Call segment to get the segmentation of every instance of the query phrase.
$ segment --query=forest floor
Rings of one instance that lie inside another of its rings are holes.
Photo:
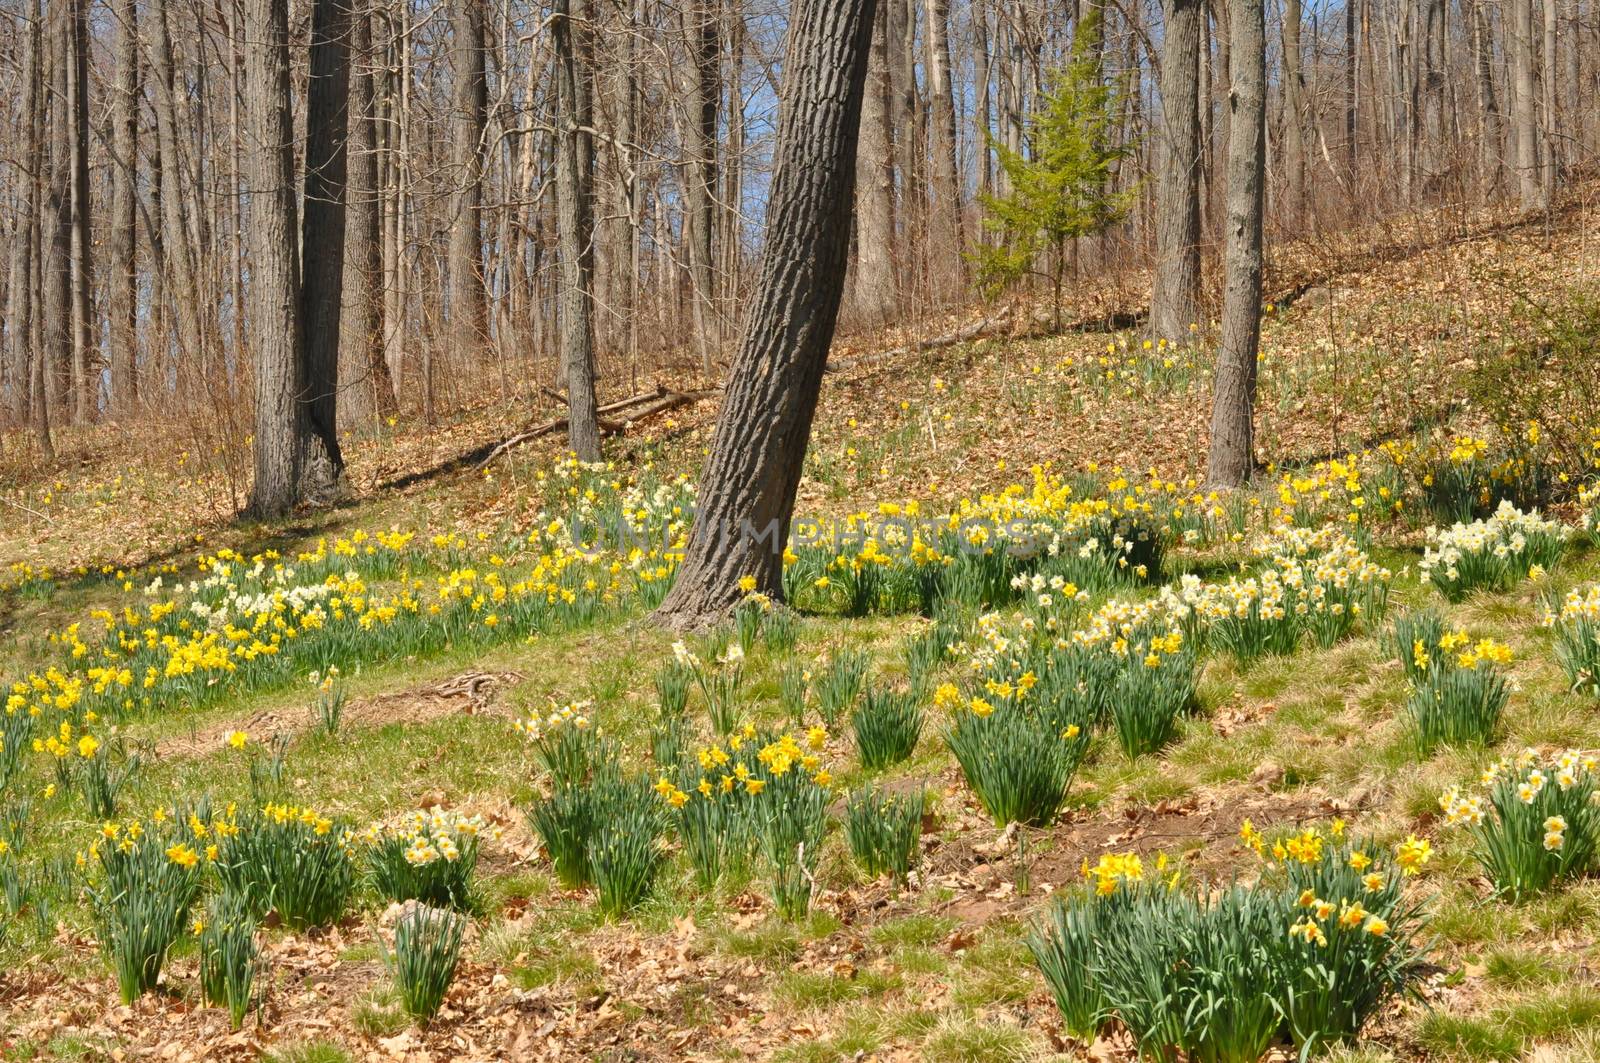
[[[403,1014],[384,955],[397,911],[365,889],[337,924],[304,932],[268,925],[259,1003],[239,1030],[200,999],[194,941],[175,946],[158,991],[123,1004],[69,870],[102,826],[76,791],[76,760],[28,751],[0,790],[0,831],[22,892],[0,932],[0,1059],[548,1060],[1132,1060],[1132,1041],[1115,1025],[1089,1045],[1068,1036],[1025,942],[1038,915],[1105,853],[1167,854],[1200,882],[1254,876],[1258,858],[1238,841],[1245,820],[1270,835],[1340,818],[1384,847],[1414,834],[1432,841],[1434,858],[1410,886],[1428,908],[1429,963],[1412,998],[1391,1002],[1337,1060],[1600,1060],[1600,880],[1588,876],[1515,905],[1495,898],[1464,837],[1442,825],[1437,796],[1516,750],[1600,747],[1600,704],[1571,690],[1542,617],[1563,592],[1600,580],[1600,552],[1577,532],[1550,573],[1451,604],[1418,574],[1427,525],[1413,468],[1459,433],[1513,441],[1530,411],[1546,418],[1550,462],[1577,485],[1595,415],[1564,352],[1600,335],[1600,212],[1587,187],[1551,224],[1442,219],[1281,253],[1271,267],[1258,399],[1258,451],[1269,463],[1255,492],[1194,506],[1214,513],[1203,533],[1169,541],[1164,578],[1222,579],[1254,564],[1248,544],[1290,510],[1369,527],[1372,559],[1392,569],[1389,617],[1432,608],[1451,626],[1510,646],[1512,697],[1491,744],[1418,752],[1406,715],[1407,681],[1379,624],[1335,644],[1242,664],[1219,652],[1201,658],[1196,710],[1159,754],[1131,759],[1097,736],[1059,818],[1045,828],[1000,832],[982,811],[945,743],[938,708],[910,759],[872,774],[857,764],[848,725],[833,728],[823,750],[840,795],[867,780],[930,793],[915,876],[902,888],[860,872],[839,829],[826,838],[809,916],[788,921],[775,914],[761,870],[700,889],[677,848],[647,900],[622,920],[604,919],[590,890],[562,886],[525,812],[548,786],[513,721],[578,702],[650,777],[658,672],[674,658],[674,636],[650,624],[646,599],[602,591],[585,620],[506,634],[479,627],[409,644],[327,640],[350,699],[336,734],[320,729],[307,676],[242,667],[141,710],[136,675],[127,711],[74,722],[141,761],[116,799],[118,819],[197,799],[248,804],[263,792],[359,826],[428,807],[481,816],[500,836],[484,842],[472,925],[454,985],[439,1016],[420,1026]],[[445,583],[505,570],[507,584],[550,554],[500,555],[614,480],[616,495],[697,474],[717,411],[712,399],[641,422],[607,444],[613,470],[588,482],[567,473],[558,436],[513,450],[482,470],[450,461],[536,421],[509,401],[488,400],[434,427],[388,426],[348,450],[357,503],[269,528],[232,521],[227,457],[99,427],[63,439],[64,464],[47,479],[12,476],[0,496],[0,667],[8,685],[53,667],[73,675],[75,641],[99,653],[101,629],[137,634],[153,601],[190,605],[226,550],[272,562],[319,550],[362,574],[355,598],[443,597]],[[837,517],[913,501],[939,514],[1049,473],[1093,477],[1107,495],[1138,489],[1181,499],[1198,493],[1209,417],[1211,329],[1181,347],[1145,349],[1137,332],[1088,329],[1052,336],[1000,334],[936,350],[861,360],[827,377],[797,507],[803,515]],[[743,713],[753,724],[782,728],[784,674],[862,652],[872,684],[907,682],[906,647],[930,626],[912,611],[849,616],[837,598],[808,589],[792,649],[758,645],[743,663]],[[1376,490],[1385,442],[1415,456],[1377,513],[1353,515],[1342,459]],[[375,537],[391,529],[417,533],[397,568],[376,565]],[[1138,308],[1100,292],[1072,307],[1072,321]],[[1574,491],[1551,489],[1555,515],[1576,526]],[[841,342],[841,361],[905,339]],[[271,758],[282,750],[274,781],[247,778]]]

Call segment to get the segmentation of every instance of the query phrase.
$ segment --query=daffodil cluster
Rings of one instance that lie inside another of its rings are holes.
[[[1600,780],[1596,755],[1569,750],[1547,755],[1528,748],[1514,758],[1502,758],[1487,766],[1480,778],[1481,793],[1469,793],[1452,786],[1438,800],[1448,824],[1464,829],[1473,840],[1473,851],[1497,891],[1517,901],[1528,898],[1556,882],[1583,873],[1592,866],[1600,836]]]
[[[1427,545],[1418,570],[1452,602],[1477,589],[1501,589],[1528,577],[1539,578],[1558,561],[1563,551],[1568,530],[1558,522],[1540,517],[1537,512],[1525,513],[1504,499],[1489,518],[1465,523],[1458,522],[1447,529],[1427,528]]]

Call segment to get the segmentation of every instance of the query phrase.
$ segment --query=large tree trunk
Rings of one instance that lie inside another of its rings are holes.
[[[374,85],[370,0],[354,0],[351,30],[352,69],[350,75],[346,249],[343,283],[339,378],[344,388],[339,406],[340,416],[345,425],[369,427],[378,416],[389,417],[396,412],[395,396],[383,350],[383,312],[381,292],[383,235],[378,170],[377,118]]]
[[[782,594],[782,558],[842,291],[848,247],[856,146],[875,0],[797,0],[791,11],[775,159],[760,274],[701,483],[698,506],[685,557],[658,617],[676,627],[697,627],[725,615],[741,598],[740,578],[753,576],[758,590],[779,599]]]
[[[289,42],[286,0],[247,0],[244,25],[250,46],[245,50],[245,93],[249,149],[250,221],[250,317],[254,372],[254,482],[248,508],[258,518],[278,517],[293,509],[298,481],[298,374],[302,329],[297,245],[292,116],[290,112]]]
[[[1511,0],[1511,25],[1507,34],[1511,54],[1513,94],[1512,121],[1515,142],[1513,164],[1518,183],[1520,205],[1523,210],[1532,210],[1541,207],[1542,188],[1539,169],[1539,145],[1536,113],[1532,0]]]
[[[299,399],[297,422],[297,500],[328,505],[347,494],[343,459],[337,436],[338,376],[346,220],[347,144],[350,69],[349,36],[352,19],[346,0],[314,0],[308,77],[300,304],[301,337],[296,385]]]
[[[457,348],[476,356],[488,343],[488,319],[481,228],[483,161],[483,141],[487,112],[487,88],[485,50],[487,4],[480,0],[452,0],[450,9],[452,28],[452,179],[454,186],[450,215],[449,268],[451,332]],[[408,40],[401,47],[411,47]]]
[[[1199,321],[1200,247],[1200,139],[1198,97],[1198,64],[1205,10],[1200,0],[1164,0],[1165,18],[1161,81],[1162,133],[1156,209],[1156,259],[1149,328],[1152,336],[1187,341],[1190,325]]]
[[[1265,49],[1263,0],[1229,0],[1231,50],[1229,103],[1230,107],[1225,264],[1225,289],[1221,340],[1214,389],[1214,404],[1208,464],[1208,480],[1215,486],[1236,487],[1248,480],[1253,470],[1253,404],[1256,385],[1260,322],[1265,161]]]
[[[581,461],[598,462],[601,458],[596,396],[592,298],[593,274],[593,156],[589,75],[591,50],[587,0],[556,0],[552,30],[556,54],[559,141],[556,180],[562,284],[560,307],[560,331],[569,406],[569,445]]]
[[[138,352],[137,191],[140,61],[136,0],[117,0],[116,15],[115,77],[111,109],[112,143],[109,267],[109,310],[112,410],[123,419],[134,413],[139,397]]]
[[[877,327],[894,318],[898,305],[894,268],[894,174],[888,119],[889,78],[886,33],[887,3],[879,3],[873,22],[871,52],[859,126],[856,187],[856,254],[852,263],[850,305],[853,313],[868,327]]]

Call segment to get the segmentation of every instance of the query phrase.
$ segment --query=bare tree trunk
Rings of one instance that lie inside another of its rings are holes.
[[[300,406],[297,368],[301,363],[302,329],[297,245],[292,116],[290,112],[289,42],[287,0],[246,0],[244,25],[249,46],[245,49],[246,109],[249,141],[251,334],[255,377],[254,448],[255,475],[248,510],[259,519],[281,516],[293,509],[299,477],[298,415]]]
[[[951,287],[960,285],[964,279],[963,259],[964,243],[961,190],[956,152],[956,125],[953,90],[951,85],[949,32],[950,0],[926,0],[925,39],[926,64],[930,117],[932,164],[932,201],[929,207],[931,250],[941,294],[948,295]]]
[[[696,322],[708,369],[709,355],[720,347],[721,339],[715,304],[715,192],[717,185],[718,106],[720,93],[720,65],[719,14],[717,0],[690,0],[683,12],[684,31],[691,58],[690,120],[687,125],[689,166],[686,232]]]
[[[556,73],[559,102],[557,179],[558,219],[562,280],[560,324],[562,350],[567,380],[569,445],[580,460],[591,463],[601,460],[595,380],[592,298],[593,274],[593,157],[589,76],[591,56],[588,0],[556,0],[551,27],[556,54]]]
[[[1214,403],[1207,478],[1215,486],[1237,487],[1249,479],[1253,471],[1253,404],[1256,385],[1261,303],[1262,243],[1265,172],[1265,45],[1263,0],[1229,0],[1231,51],[1229,104],[1231,111],[1228,168],[1224,306],[1214,394]]]
[[[1509,0],[1511,9],[1511,25],[1507,34],[1513,73],[1513,90],[1512,118],[1515,142],[1514,167],[1517,176],[1521,209],[1526,210],[1539,209],[1543,190],[1540,180],[1535,91],[1532,0]]]
[[[48,87],[43,105],[48,121],[48,182],[44,204],[43,231],[49,234],[43,255],[42,348],[46,362],[45,391],[52,418],[66,419],[71,413],[74,305],[72,294],[73,229],[72,210],[71,122],[68,95],[71,78],[70,8],[64,4],[55,6],[47,28],[49,48]]]
[[[39,342],[41,258],[40,250],[43,161],[42,119],[42,13],[39,0],[27,0],[21,72],[22,84],[22,154],[25,161],[12,261],[9,306],[9,336],[14,377],[14,409],[20,418],[29,419],[42,459],[48,464],[55,460],[44,381],[45,351]]]
[[[1493,57],[1494,49],[1487,9],[1487,0],[1469,0],[1471,41],[1478,115],[1480,186],[1486,196],[1492,194],[1500,182],[1504,144],[1504,133],[1493,80]]]
[[[71,124],[71,146],[69,156],[71,170],[73,343],[71,370],[72,392],[70,406],[73,423],[88,423],[96,414],[99,390],[98,353],[98,330],[94,307],[94,270],[89,168],[89,100],[87,0],[72,0],[69,45],[71,61],[68,86],[68,106]]]
[[[1542,145],[1541,160],[1541,206],[1547,208],[1552,202],[1563,159],[1559,135],[1556,82],[1560,68],[1557,55],[1557,0],[1541,0],[1543,13],[1543,42],[1539,66],[1542,97],[1542,119],[1540,125]]]
[[[1285,204],[1288,217],[1292,224],[1299,222],[1304,204],[1305,161],[1304,130],[1304,100],[1305,86],[1303,74],[1301,34],[1302,0],[1285,0],[1282,14],[1283,76],[1283,129],[1284,143],[1283,164],[1285,172]]]
[[[374,82],[370,0],[353,0],[351,39],[346,250],[343,280],[339,379],[341,383],[340,419],[348,426],[370,427],[376,418],[395,414],[395,397],[383,351],[382,258],[383,232],[378,173],[377,110]]]
[[[137,187],[140,63],[136,0],[116,0],[116,70],[111,112],[112,140],[109,272],[109,317],[112,370],[111,381],[112,408],[120,418],[132,416],[139,400],[137,228],[138,214]]]
[[[1351,0],[1345,2],[1343,43],[1344,47],[1344,139],[1345,161],[1352,187],[1356,178],[1357,150],[1357,105],[1358,101],[1356,4]]]
[[[487,87],[485,53],[487,4],[480,0],[451,0],[452,112],[451,116],[453,188],[450,216],[449,271],[451,334],[457,348],[476,356],[486,348],[489,339],[481,223],[483,168],[483,140],[487,111]]]
[[[783,552],[842,292],[848,245],[856,144],[871,35],[874,0],[799,0],[791,7],[775,162],[760,276],[702,480],[699,503],[684,561],[657,616],[670,625],[695,628],[724,615],[741,598],[740,578],[753,576],[758,590],[781,600]]]
[[[175,101],[175,76],[167,0],[153,0],[149,12],[155,38],[151,52],[152,96],[157,122],[158,151],[162,160],[163,194],[154,198],[162,214],[161,265],[163,283],[178,320],[177,348],[191,358],[200,359],[204,356],[204,340],[201,332],[195,264],[181,191],[186,182],[184,165],[179,147],[179,129]]]
[[[1151,335],[1172,340],[1188,339],[1190,325],[1199,321],[1200,247],[1200,214],[1199,205],[1200,151],[1198,68],[1204,13],[1202,0],[1164,0],[1165,22],[1161,79],[1162,133],[1156,209],[1156,260],[1149,327]]]
[[[893,258],[894,232],[894,173],[888,121],[889,72],[886,35],[887,3],[879,3],[873,22],[871,52],[859,126],[856,185],[856,255],[852,264],[850,304],[854,314],[869,327],[879,327],[896,316],[898,305]]]
[[[1420,134],[1419,168],[1423,195],[1436,198],[1440,195],[1447,165],[1446,158],[1444,102],[1445,80],[1445,0],[1423,0],[1421,12],[1423,24],[1421,92],[1422,127]]]
[[[340,346],[346,223],[347,146],[350,67],[349,37],[352,20],[347,0],[314,0],[312,16],[307,103],[303,222],[299,297],[302,338],[298,346],[297,486],[296,499],[323,506],[347,495],[342,452],[337,438]]]

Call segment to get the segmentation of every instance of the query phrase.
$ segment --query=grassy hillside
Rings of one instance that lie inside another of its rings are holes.
[[[97,428],[65,445],[77,459],[45,481],[16,475],[3,494],[0,672],[11,687],[0,757],[0,1046],[6,1058],[545,1059],[1134,1059],[1132,1036],[1116,1022],[1085,1038],[1064,1022],[1027,942],[1060,895],[1081,906],[1099,882],[1126,893],[1257,882],[1264,896],[1299,872],[1272,848],[1298,838],[1368,854],[1418,916],[1391,929],[1397,949],[1419,948],[1404,997],[1384,1001],[1337,1059],[1600,1059],[1600,988],[1594,981],[1600,890],[1591,861],[1553,884],[1497,892],[1465,826],[1449,823],[1440,795],[1531,747],[1543,758],[1600,747],[1595,682],[1580,657],[1593,642],[1584,596],[1600,575],[1588,485],[1595,473],[1595,213],[1575,204],[1550,231],[1469,220],[1449,238],[1374,233],[1358,248],[1303,246],[1276,264],[1258,400],[1262,474],[1253,490],[1221,495],[1200,487],[1209,399],[1209,328],[1184,347],[1146,346],[1134,331],[1006,335],[879,359],[857,340],[828,379],[800,497],[800,515],[820,529],[787,566],[792,615],[751,602],[728,628],[678,641],[648,621],[671,570],[716,408],[712,400],[644,422],[611,442],[608,467],[582,469],[546,440],[479,468],[451,461],[531,418],[490,402],[429,431],[393,426],[351,448],[360,504],[274,528],[233,523],[228,499],[243,440],[204,452]],[[261,806],[306,808],[304,853],[345,838],[330,875],[352,879],[342,914],[307,928],[267,899],[255,1001],[241,1030],[201,997],[199,936],[232,865],[253,866]],[[388,957],[406,908],[386,900],[373,841],[420,809],[466,819],[480,846],[460,966],[440,1013],[423,1025],[406,1016]],[[559,793],[559,736],[614,743],[623,783],[602,819],[659,821],[661,864],[641,902],[614,916],[595,885],[575,885],[530,814]],[[201,884],[154,991],[123,1004],[105,944],[117,924],[113,864],[159,838],[154,867]],[[1007,776],[1065,750],[1071,779],[1060,809],[1002,829],[951,751],[963,732],[1005,746]],[[1432,528],[1489,516],[1503,499],[1558,523],[1506,528],[1550,552],[1489,551],[1487,586],[1457,589]],[[866,873],[844,825],[867,792],[925,802],[908,879]],[[779,799],[820,802],[829,824],[795,869],[762,847]],[[739,810],[717,824],[725,865],[709,884],[697,876],[688,813],[727,774]],[[868,769],[856,726],[889,707],[925,716],[909,756]],[[1451,707],[1506,682],[1504,710],[1438,737],[1417,692],[1448,672]],[[1082,723],[1004,740],[997,730],[1044,703]],[[1596,824],[1573,813],[1554,849],[1540,823],[1531,859],[1578,851]],[[773,751],[792,735],[796,767],[775,772]],[[1098,953],[1134,952],[1131,936],[1100,938]]]

